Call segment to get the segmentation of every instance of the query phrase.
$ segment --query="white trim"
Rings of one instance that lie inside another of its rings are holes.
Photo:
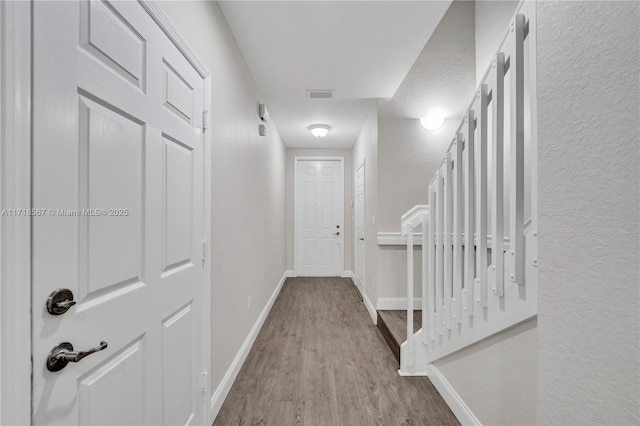
[[[346,270],[342,272],[341,277],[344,278],[351,278],[351,279],[355,284],[355,277],[353,272],[349,270]]]
[[[287,273],[287,277],[291,277],[293,278],[298,277],[297,273],[293,270],[289,270],[285,271],[285,273],[286,275]]]
[[[212,361],[211,341],[212,337],[212,314],[211,310],[212,300],[212,261],[211,257],[212,237],[212,161],[213,157],[212,150],[212,131],[203,131],[204,143],[204,155],[205,159],[204,172],[204,183],[203,187],[204,191],[204,217],[203,236],[206,246],[203,280],[203,341],[203,361],[204,371],[208,373],[204,381],[205,385],[203,399],[206,403],[202,403],[204,412],[203,417],[206,424],[212,424],[214,419],[209,417],[211,412],[206,402],[210,398],[211,392],[211,374],[210,369]],[[209,74],[204,80],[205,112],[207,122],[211,123],[212,87],[212,78]]]
[[[362,294],[364,304],[368,311],[372,319],[373,323],[377,325],[377,312],[373,304],[366,293]]]
[[[215,418],[219,412],[228,394],[262,327],[273,305],[279,294],[286,279],[292,271],[285,271],[268,301],[261,312],[226,373],[219,385],[213,394],[210,401],[211,418],[215,420]]]
[[[293,251],[294,263],[294,271],[297,275],[299,273],[299,269],[297,265],[297,252],[298,222],[297,193],[298,185],[297,181],[298,169],[298,163],[301,161],[339,161],[341,169],[341,177],[342,183],[339,195],[340,204],[339,209],[342,215],[342,242],[341,247],[340,262],[338,270],[344,271],[344,257],[345,253],[344,246],[346,232],[345,231],[346,218],[344,214],[345,175],[344,172],[344,156],[294,156],[294,190],[293,194],[294,202],[294,247]]]
[[[377,303],[376,305],[378,310],[406,310],[408,306],[408,301],[407,297],[381,297],[377,299]],[[422,310],[422,297],[414,297],[414,310]]]
[[[481,422],[475,415],[455,389],[447,380],[437,367],[432,364],[426,364],[426,373],[432,383],[441,395],[455,416],[462,425],[477,425],[481,426]]]
[[[353,186],[352,191],[354,195],[353,204],[353,218],[352,222],[353,238],[353,250],[354,258],[352,259],[354,270],[354,282],[361,294],[366,293],[366,242],[367,244],[366,237],[366,198],[366,157],[359,166],[355,170],[353,177]],[[357,195],[355,190],[355,186],[357,181],[357,175],[361,168],[363,172],[363,179],[362,179],[364,188],[363,193],[362,217],[363,223],[363,237],[365,240],[363,245],[362,262],[362,278],[360,283],[358,283],[358,279],[355,273],[358,251],[358,238],[356,226],[356,221],[357,221],[355,204]],[[377,313],[376,318],[373,322],[377,322]]]
[[[2,217],[0,221],[1,264],[0,269],[0,319],[2,339],[0,352],[0,424],[31,424],[31,238],[30,221],[28,217]],[[1,201],[2,209],[31,208],[31,6],[31,2],[0,2],[0,84],[2,88],[0,126],[0,145],[2,156],[0,167]]]
[[[365,292],[360,292],[364,304],[367,310],[371,317],[374,324],[377,325],[377,312],[374,306],[368,297]],[[357,284],[357,279],[355,275],[352,271],[347,271],[350,275],[349,277],[356,288],[359,291]]]
[[[348,276],[343,276],[343,278],[350,278],[350,281],[351,279],[353,285],[357,288],[355,275],[354,274],[352,271],[345,271],[344,275],[349,274]]]
[[[407,242],[407,237],[402,235],[401,232],[377,232],[377,245],[397,245],[406,246]],[[422,233],[414,233],[414,246],[422,246]]]
[[[403,236],[401,232],[377,232],[377,245],[396,246],[406,246],[407,242],[407,237]],[[413,246],[422,246],[422,233],[414,233],[414,239]],[[487,247],[492,249],[493,245],[492,235],[487,235]],[[509,238],[504,236],[503,243],[506,251],[509,247]],[[524,228],[526,233],[528,229],[527,226],[532,221],[528,221]],[[465,233],[462,233],[463,243],[464,244]]]

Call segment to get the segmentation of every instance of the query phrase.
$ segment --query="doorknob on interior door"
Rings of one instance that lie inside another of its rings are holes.
[[[340,232],[337,232],[332,235],[339,236],[340,234]]]
[[[108,343],[102,340],[99,345],[86,351],[73,352],[73,344],[67,342],[61,343],[52,349],[47,358],[47,369],[54,372],[62,370],[70,362],[78,362],[87,356],[103,350],[107,348]]]

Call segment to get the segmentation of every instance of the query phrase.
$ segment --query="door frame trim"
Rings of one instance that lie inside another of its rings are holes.
[[[0,86],[0,171],[0,209],[27,209],[31,207],[31,77],[32,73],[31,52],[31,2],[0,2]],[[29,217],[17,217],[1,216],[0,221],[0,333],[1,341],[0,354],[0,424],[31,424],[31,221]]]
[[[339,161],[341,169],[341,176],[342,184],[340,188],[340,199],[343,233],[343,244],[341,245],[340,256],[339,272],[337,276],[342,276],[344,269],[345,238],[346,234],[345,227],[345,217],[344,210],[345,206],[344,199],[345,188],[344,163],[344,156],[294,156],[294,174],[293,178],[294,182],[294,190],[293,197],[294,201],[293,234],[293,253],[294,273],[299,277],[298,256],[296,256],[298,248],[297,238],[299,233],[298,228],[298,216],[297,197],[296,197],[298,186],[297,178],[298,170],[298,165],[300,161]]]
[[[0,209],[27,209],[31,208],[32,92],[32,1],[26,2],[0,2]],[[0,424],[31,424],[32,418],[31,307],[31,221],[29,217],[16,217],[1,216],[0,222],[0,360]],[[157,4],[152,0],[138,2],[204,80],[204,102],[208,122],[211,123],[212,83],[211,73],[187,43]],[[212,275],[210,254],[206,253],[203,278],[203,349],[203,366],[208,371],[211,365],[211,279]],[[203,241],[207,248],[211,247],[212,198],[211,194],[212,158],[211,133],[210,128],[204,135],[204,230]],[[203,420],[209,424],[213,422],[213,414],[207,402],[211,394],[211,374],[202,379],[205,396],[203,400]]]
[[[355,192],[355,186],[358,172],[362,167],[363,171],[363,183],[364,187],[362,212],[363,218],[363,223],[365,238],[362,256],[363,256],[362,273],[362,289],[359,289],[364,297],[366,290],[366,242],[367,244],[366,235],[366,159],[364,159],[360,165],[354,170],[354,226],[353,230],[354,238],[354,258],[353,262],[354,266],[354,276],[357,288],[358,286],[358,278],[356,272],[356,263],[357,253],[356,253],[358,241],[357,230],[355,224],[357,219],[356,215],[355,206],[357,195]]]

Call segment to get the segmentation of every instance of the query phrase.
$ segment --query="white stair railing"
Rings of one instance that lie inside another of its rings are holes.
[[[407,236],[407,298],[408,302],[407,309],[407,350],[406,357],[409,364],[407,368],[412,368],[413,359],[414,337],[414,279],[414,231],[419,227],[426,229],[429,208],[425,205],[416,205],[401,217],[401,235]],[[427,269],[427,259],[426,252],[423,248],[422,253],[422,265],[423,277],[422,281],[423,287],[426,282],[425,274]],[[422,306],[423,317],[426,311],[425,306]],[[426,299],[422,298],[422,304],[426,303]],[[424,287],[421,294],[426,294]]]
[[[401,346],[400,375],[426,375],[429,363],[534,316],[537,312],[537,152],[535,96],[535,8],[534,2],[524,2],[514,16],[504,39],[477,91],[474,99],[428,188],[428,205],[418,205],[402,216],[402,234],[407,236],[407,340]],[[413,333],[414,287],[413,252],[414,230],[422,226],[422,329]]]

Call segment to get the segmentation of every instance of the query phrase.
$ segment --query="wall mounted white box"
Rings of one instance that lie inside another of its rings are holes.
[[[259,116],[263,122],[268,122],[270,117],[268,110],[266,108],[265,104],[260,103],[258,108]]]

